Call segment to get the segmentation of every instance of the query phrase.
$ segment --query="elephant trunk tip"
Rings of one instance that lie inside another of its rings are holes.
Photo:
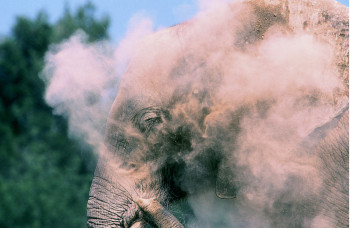
[[[139,198],[136,202],[136,203],[141,209],[152,221],[154,223],[158,226],[157,227],[163,228],[167,227],[168,228],[184,228],[184,227],[178,220],[178,219],[167,210],[154,198],[147,199]]]

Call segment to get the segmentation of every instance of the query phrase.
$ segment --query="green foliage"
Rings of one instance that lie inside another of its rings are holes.
[[[72,15],[69,8],[67,6],[63,16],[54,27],[53,42],[56,42],[69,37],[78,29],[84,30],[89,36],[89,41],[94,41],[108,38],[107,29],[109,26],[110,22],[108,17],[104,17],[100,20],[94,19],[95,15],[95,7],[91,3],[87,3],[84,7],[79,8],[76,13]]]
[[[50,24],[47,15],[41,11],[35,19],[18,17],[11,36],[5,38],[0,44],[0,154],[0,227],[86,227],[86,206],[90,183],[93,176],[93,171],[84,160],[91,159],[91,150],[86,146],[67,137],[67,124],[65,119],[52,114],[52,109],[48,107],[43,99],[45,86],[39,76],[44,64],[44,56],[50,44],[67,38],[79,28],[83,29],[89,36],[91,41],[99,39],[108,38],[107,31],[109,23],[108,17],[96,21],[94,14],[95,9],[91,4],[87,4],[72,15],[67,7],[62,18],[55,24]]]

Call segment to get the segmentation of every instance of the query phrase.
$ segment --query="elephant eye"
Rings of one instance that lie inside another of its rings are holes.
[[[149,107],[140,110],[132,117],[132,121],[135,127],[137,127],[141,132],[146,134],[147,136],[155,127],[163,122],[162,115],[163,111],[159,108],[155,107]]]

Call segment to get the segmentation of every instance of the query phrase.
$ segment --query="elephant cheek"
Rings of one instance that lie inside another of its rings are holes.
[[[318,148],[321,160],[321,167],[320,165],[321,174],[324,180],[324,185],[323,190],[321,193],[321,205],[324,212],[324,216],[331,220],[335,227],[348,227],[349,223],[349,156],[349,111],[347,110],[342,116],[338,123],[338,126],[331,131]]]

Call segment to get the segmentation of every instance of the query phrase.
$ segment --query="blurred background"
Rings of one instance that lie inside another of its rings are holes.
[[[52,1],[40,0],[32,1],[18,0],[10,1],[0,0],[1,17],[0,30],[0,196],[0,227],[86,227],[86,205],[90,186],[96,162],[96,156],[89,145],[71,136],[68,132],[67,118],[53,114],[53,109],[46,104],[44,99],[45,85],[40,76],[44,66],[45,55],[51,44],[59,43],[68,38],[78,29],[83,29],[88,36],[88,42],[93,42],[101,40],[108,40],[116,46],[124,37],[131,19],[136,15],[143,15],[151,19],[155,30],[171,26],[192,18],[200,9],[200,3],[204,0],[183,0],[179,1],[163,0],[128,0],[114,1],[110,0],[90,1],[81,0],[71,1]],[[342,4],[349,6],[349,1],[341,0]]]

